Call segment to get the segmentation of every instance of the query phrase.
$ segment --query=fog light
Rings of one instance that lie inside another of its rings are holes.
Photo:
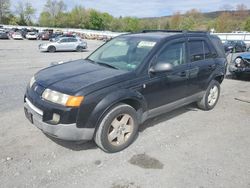
[[[58,124],[60,120],[60,115],[55,113],[53,113],[53,117],[52,118],[51,123],[56,124]]]

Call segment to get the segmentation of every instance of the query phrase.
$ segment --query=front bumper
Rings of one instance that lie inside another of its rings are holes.
[[[234,66],[236,65],[231,64],[229,67],[229,71],[232,73],[243,73],[250,74],[250,67],[241,68],[237,67]]]
[[[47,51],[48,49],[47,50],[48,47],[47,46],[39,45],[39,50],[42,51]]]
[[[42,119],[43,113],[43,111],[34,106],[27,98],[25,99],[24,108],[26,117],[30,120],[30,122],[45,133],[53,137],[55,137],[64,140],[74,141],[87,140],[91,140],[93,137],[95,129],[93,128],[78,128],[75,123],[73,124],[59,124],[53,125],[42,121],[43,117]]]

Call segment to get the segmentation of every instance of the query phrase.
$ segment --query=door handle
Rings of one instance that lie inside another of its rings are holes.
[[[211,70],[215,69],[216,65],[214,64],[210,65],[207,67]]]
[[[179,75],[181,77],[186,77],[187,74],[186,71],[182,71],[184,72],[180,72]]]

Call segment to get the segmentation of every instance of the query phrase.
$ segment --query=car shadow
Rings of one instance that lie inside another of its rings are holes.
[[[42,53],[47,53],[51,54],[60,53],[78,53],[89,52],[89,50],[87,49],[82,50],[81,52],[75,51],[57,51],[53,52],[43,51],[39,51]]]
[[[142,124],[141,124],[139,128],[139,132],[143,132],[145,130],[162,122],[166,122],[171,119],[181,115],[187,112],[192,111],[198,111],[198,110],[195,103],[188,105],[177,109],[173,111],[157,116],[146,121]],[[77,142],[73,141],[67,141],[56,138],[51,136],[44,133],[48,138],[57,144],[65,148],[75,151],[80,151],[85,150],[96,149],[97,147],[94,141],[81,141]]]
[[[48,138],[57,144],[65,148],[75,151],[80,151],[85,150],[96,149],[97,147],[95,143],[93,142],[95,141],[69,141],[63,140],[56,138],[53,137],[44,133],[46,136]]]
[[[148,128],[149,128],[163,122],[166,122],[171,119],[179,116],[187,112],[192,111],[198,111],[197,107],[195,103],[193,103],[186,106],[182,107],[181,107],[177,109],[167,113],[162,114],[153,118],[151,118],[147,120],[142,124],[141,124],[139,128],[139,132],[142,132]]]
[[[228,74],[228,76],[227,74],[225,78],[228,79],[242,81],[248,81],[246,82],[250,81],[250,76],[248,75],[242,75],[242,76],[238,78],[234,75],[230,74]]]

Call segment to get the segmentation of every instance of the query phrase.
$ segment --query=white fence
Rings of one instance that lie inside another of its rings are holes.
[[[8,25],[3,25],[4,28],[14,28],[23,29],[21,28],[35,29],[39,31],[43,31],[45,29],[53,29],[54,31],[59,30],[66,33],[69,32],[74,32],[83,34],[92,35],[102,35],[114,37],[125,33],[112,32],[110,31],[106,31],[90,30],[84,29],[68,28],[59,28],[43,27],[38,27],[24,26]]]
[[[222,41],[223,42],[225,42],[227,40],[243,40],[246,44],[250,45],[250,33],[213,33],[213,34],[218,36]]]

